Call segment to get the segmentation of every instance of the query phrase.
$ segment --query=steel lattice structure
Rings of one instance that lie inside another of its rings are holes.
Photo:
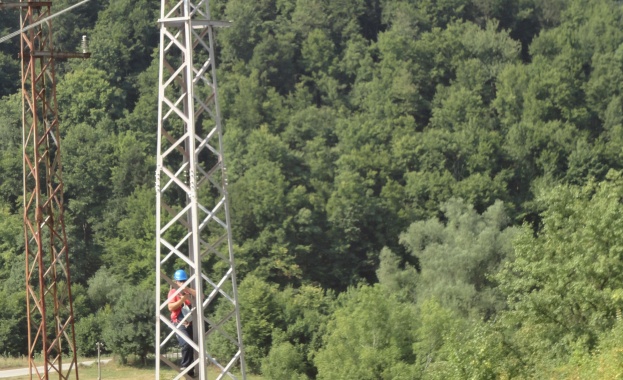
[[[217,93],[216,69],[214,59],[214,27],[229,26],[228,22],[211,21],[208,0],[193,2],[189,0],[173,1],[162,0],[160,23],[160,54],[156,196],[157,279],[156,284],[156,358],[156,379],[160,376],[161,362],[179,372],[175,379],[187,378],[192,369],[200,380],[207,379],[208,366],[217,370],[219,379],[226,377],[236,379],[238,371],[245,380],[246,373],[234,260],[226,172],[223,157],[221,119]],[[182,371],[167,354],[167,347],[177,346],[176,335],[180,331],[170,320],[166,291],[175,285],[169,276],[179,267],[190,271],[186,284],[198,292],[193,302],[194,336],[192,340],[181,334],[193,348],[195,360],[191,366]],[[213,340],[229,346],[227,357],[221,352],[218,358],[210,351],[210,344]]]
[[[20,7],[22,92],[23,112],[23,190],[26,269],[26,280],[30,377],[68,379],[78,379],[78,374],[68,248],[63,215],[64,210],[60,136],[56,95],[54,58],[87,57],[88,54],[57,53],[53,52],[51,1],[26,1],[18,3],[4,4],[5,7]],[[63,364],[63,355],[69,354],[69,360]],[[35,363],[35,356],[41,356],[41,363]],[[43,366],[43,371],[39,370],[36,366]]]

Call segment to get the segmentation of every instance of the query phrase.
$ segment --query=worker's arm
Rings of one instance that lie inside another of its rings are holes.
[[[187,298],[187,295],[185,294],[180,293],[180,297],[178,300],[174,301],[168,303],[168,307],[169,311],[173,311],[178,309],[182,307],[185,302]]]
[[[196,292],[195,289],[189,288],[184,288],[182,291],[182,293],[188,295],[188,294],[194,296],[192,297],[196,296]]]

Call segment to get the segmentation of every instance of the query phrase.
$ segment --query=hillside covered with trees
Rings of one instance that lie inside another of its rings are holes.
[[[233,21],[233,27],[217,31],[218,75],[232,207],[233,229],[248,369],[269,379],[610,379],[623,374],[623,42],[623,6],[615,0],[211,0],[212,18]],[[69,239],[78,350],[88,356],[100,339],[119,357],[153,353],[153,290],[155,286],[155,160],[157,129],[158,1],[96,0],[58,18],[53,25],[58,50],[78,51],[82,34],[89,36],[92,59],[57,63],[59,117],[62,129],[66,222]],[[0,354],[15,355],[27,353],[22,218],[21,106],[17,39],[0,46]],[[19,19],[16,11],[0,11],[0,37],[18,29]],[[218,356],[226,348],[214,340],[209,348]],[[56,11],[68,7],[68,0],[54,1]]]

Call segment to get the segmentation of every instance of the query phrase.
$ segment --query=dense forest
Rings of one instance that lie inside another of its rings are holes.
[[[233,21],[232,27],[217,31],[218,75],[232,207],[233,229],[248,370],[270,379],[611,379],[623,374],[623,22],[623,7],[617,0],[211,0],[212,18]],[[92,59],[57,62],[59,119],[62,131],[66,214],[71,258],[77,345],[81,355],[93,354],[97,340],[121,358],[153,352],[153,290],[155,286],[155,160],[157,129],[158,1],[96,0],[58,18],[53,25],[57,50],[78,51],[82,34],[88,36]],[[22,219],[21,103],[17,39],[0,46],[0,354],[17,355],[27,353]],[[18,29],[19,19],[15,10],[0,11],[0,37]],[[217,356],[224,351],[217,340],[209,347]],[[70,4],[67,0],[54,1],[57,12]]]

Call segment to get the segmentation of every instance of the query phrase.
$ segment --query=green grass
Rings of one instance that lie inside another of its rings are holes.
[[[4,356],[0,356],[0,370],[3,370],[17,368],[23,368],[28,366],[28,362],[26,358],[27,357],[16,357]]]
[[[101,365],[101,380],[126,380],[130,379],[135,380],[154,380],[155,372],[155,368],[152,362],[152,366],[125,365],[121,365],[114,361]],[[28,363],[25,358],[8,358],[0,357],[0,370],[19,368],[28,368]],[[97,364],[95,363],[89,366],[79,365],[78,374],[80,380],[98,380],[98,374]],[[161,366],[160,380],[169,380],[174,378],[176,373],[165,366]],[[208,380],[216,379],[218,374],[215,368],[208,368]],[[2,380],[30,380],[30,376],[22,376],[18,377],[11,377]],[[262,377],[255,375],[247,375],[247,380],[262,380]],[[69,379],[75,379],[71,375]],[[92,359],[83,359],[86,360],[94,360]]]

